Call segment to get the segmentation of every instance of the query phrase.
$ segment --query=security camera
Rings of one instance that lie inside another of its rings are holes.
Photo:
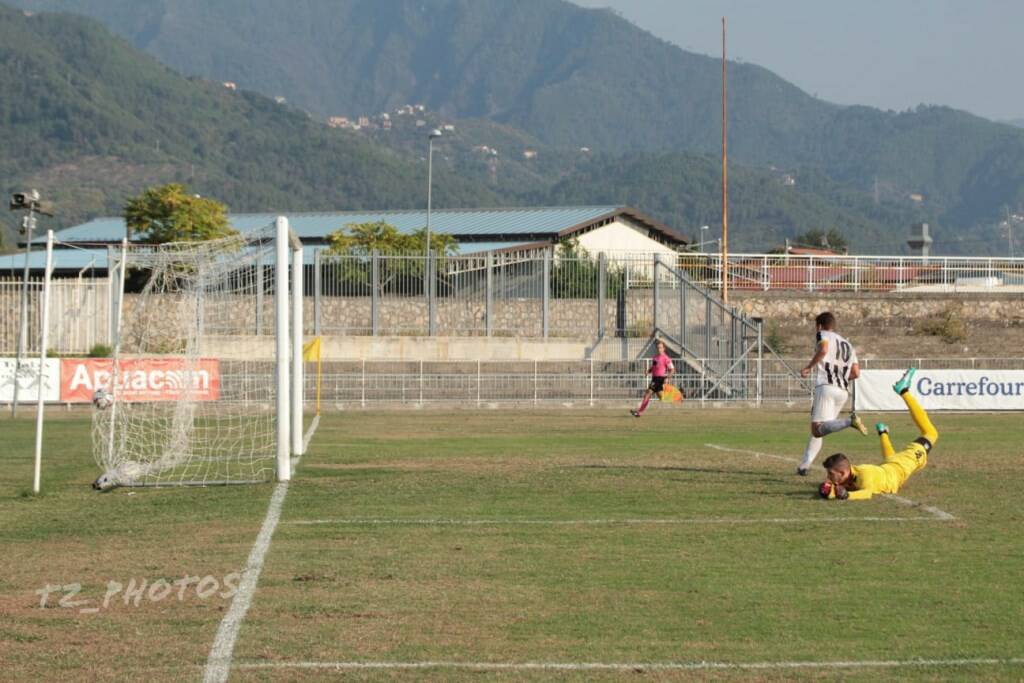
[[[39,203],[40,195],[37,189],[25,192],[17,192],[12,194],[10,205],[10,210],[28,210],[33,208]]]

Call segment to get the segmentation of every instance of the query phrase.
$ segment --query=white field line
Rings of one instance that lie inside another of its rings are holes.
[[[953,521],[957,519],[955,516],[936,507],[921,504],[904,497],[893,494],[883,494],[887,498],[906,506],[922,510],[930,514],[934,519],[942,521]],[[750,450],[731,448],[709,443],[704,446],[721,451],[751,455],[757,458],[763,457],[786,461],[788,462],[799,463],[798,459]]]
[[[330,518],[287,521],[283,524],[306,526],[318,525],[415,526],[577,526],[684,525],[732,525],[791,524],[847,522],[924,522],[945,521],[935,517],[918,516],[908,517],[880,516],[854,517],[843,516],[835,517],[817,516],[784,518],[745,517],[671,518],[581,519],[559,520],[519,519],[381,518]]]
[[[705,447],[725,452],[738,453],[750,455],[758,459],[763,457],[788,462],[800,462],[794,458],[750,450],[727,447],[714,444],[706,443]]]
[[[887,494],[889,499],[893,500],[903,505],[915,508],[919,508],[932,514],[934,518],[943,521],[951,521],[956,520],[955,516],[938,508],[918,503],[909,499],[893,494]]]
[[[242,624],[253,599],[266,555],[269,549],[274,532],[279,522],[283,505],[290,483],[287,481],[276,484],[263,523],[249,555],[237,590],[228,609],[219,626],[204,669],[203,683],[226,683],[231,670],[233,650]],[[301,457],[292,460],[293,471]],[[311,436],[317,422],[315,421],[308,436]]]
[[[320,415],[318,414],[314,416],[314,417],[303,438],[303,453],[305,453],[308,449],[309,444],[318,427],[320,419]]]
[[[238,662],[235,668],[249,670],[284,670],[289,669],[312,670],[412,670],[435,669],[490,671],[524,671],[537,670],[560,671],[693,671],[720,670],[763,670],[836,669],[889,669],[923,667],[968,667],[979,666],[1012,667],[1024,665],[1024,658],[1008,658],[913,659],[905,660],[860,660],[754,662],[744,663],[697,661],[693,662],[638,662],[634,663],[574,662],[479,662],[445,661],[395,662],[383,661],[311,661],[279,662]]]
[[[287,493],[289,481],[277,483],[260,531],[250,553],[237,591],[233,598],[228,611],[223,618],[219,626],[205,666],[203,679],[204,683],[224,683],[228,678],[232,664],[232,655],[239,631],[253,598],[266,554],[280,517],[283,502]]]

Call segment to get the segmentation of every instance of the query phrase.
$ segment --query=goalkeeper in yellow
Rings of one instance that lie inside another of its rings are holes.
[[[895,451],[891,443],[886,425],[879,423],[875,427],[879,434],[884,462],[882,465],[852,465],[847,457],[841,453],[833,454],[822,463],[829,477],[821,486],[819,492],[822,497],[844,500],[867,500],[877,493],[895,494],[912,474],[926,466],[928,454],[937,441],[939,434],[910,391],[915,369],[911,368],[892,386],[905,402],[921,435],[899,452]]]

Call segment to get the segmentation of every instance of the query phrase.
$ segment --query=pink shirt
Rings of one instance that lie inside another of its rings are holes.
[[[653,377],[663,377],[667,375],[669,371],[674,371],[674,366],[671,359],[665,354],[659,354],[652,358],[650,372]]]

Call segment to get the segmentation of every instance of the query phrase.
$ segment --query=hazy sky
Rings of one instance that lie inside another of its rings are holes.
[[[947,105],[999,120],[1024,118],[1024,81],[1019,70],[1024,58],[1024,0],[571,0],[584,7],[610,7],[640,27],[689,51],[718,56],[721,51],[720,17],[728,17],[728,57],[762,65],[810,93],[835,103],[868,105],[886,109],[902,110],[920,103]]]

